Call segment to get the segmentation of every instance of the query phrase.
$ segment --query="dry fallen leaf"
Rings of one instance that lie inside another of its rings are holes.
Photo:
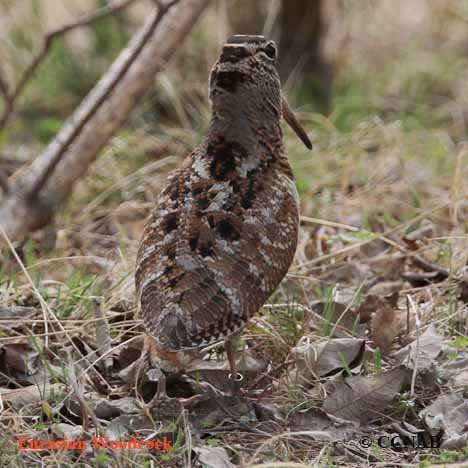
[[[333,416],[329,415],[319,408],[310,408],[310,409],[296,413],[288,419],[288,427],[291,432],[304,431],[310,431],[310,435],[314,440],[341,441],[351,439],[358,428],[357,424],[353,422],[340,419]]]
[[[142,335],[120,347],[116,352],[115,364],[118,365],[121,370],[124,370],[131,365],[135,363],[140,358],[143,347],[143,340],[144,336]]]
[[[8,329],[17,328],[23,325],[25,320],[31,320],[32,318],[41,314],[41,309],[39,308],[18,306],[6,306],[0,304],[0,319],[2,320],[1,327]]]
[[[466,304],[468,304],[468,277],[464,277],[459,280],[459,286],[458,284],[459,293],[459,297],[462,302]]]
[[[398,298],[398,291],[393,291],[390,295],[384,296],[373,294],[367,294],[363,301],[354,313],[359,314],[361,322],[367,322],[371,319],[373,314],[381,308],[388,304],[395,308],[397,306]]]
[[[468,369],[466,369],[455,376],[454,382],[454,386],[455,388],[459,388],[468,387]]]
[[[16,409],[21,409],[29,405],[33,405],[37,407],[41,401],[50,399],[53,394],[60,394],[64,392],[66,387],[64,384],[58,383],[48,384],[44,387],[35,385],[14,389],[0,389],[0,398],[4,403],[8,403]]]
[[[359,376],[344,377],[341,375],[336,379],[331,381],[327,384],[328,396],[323,405],[324,410],[334,415],[344,419],[365,423],[376,417],[380,416],[386,411],[393,400],[401,390],[406,373],[404,369],[398,368],[373,377]]]
[[[233,382],[228,378],[231,373],[228,361],[216,362],[199,359],[195,359],[191,364],[189,369],[187,369],[186,375],[196,380],[207,382],[219,389],[224,391],[228,391],[232,389]],[[266,371],[268,367],[268,361],[265,359],[247,350],[240,354],[237,360],[237,370],[243,377],[241,385],[246,386],[258,377],[261,373]]]
[[[203,431],[209,432],[209,429],[224,423],[243,421],[244,423],[251,424],[257,421],[255,409],[252,401],[245,398],[231,396],[213,395],[213,397],[207,400],[202,400],[194,405],[190,414],[190,419],[193,425]]]
[[[448,380],[452,380],[454,389],[460,388],[468,386],[468,352],[464,351],[459,351],[454,359],[447,362],[442,362],[440,368],[440,373],[442,377]]]
[[[394,340],[400,332],[401,328],[400,316],[396,308],[398,299],[398,293],[394,293],[389,297],[376,297],[376,303],[377,307],[370,323],[371,336],[375,344],[375,346],[380,348],[382,354],[386,354],[389,350]]]
[[[124,414],[112,420],[105,428],[103,434],[104,438],[109,441],[118,440],[123,440],[127,439],[129,435],[135,433],[144,438],[145,436],[154,432],[154,424],[146,415],[130,415]]]
[[[364,350],[365,340],[352,338],[338,338],[324,341],[320,343],[310,343],[298,346],[292,350],[293,355],[296,359],[299,374],[301,378],[307,381],[315,377],[323,377],[329,375],[345,368],[346,367],[351,368],[360,363]]]
[[[108,420],[113,419],[123,414],[134,414],[139,412],[139,407],[135,398],[128,397],[124,397],[119,399],[114,400],[110,400],[102,398],[97,400],[93,402],[92,406],[91,406],[97,417],[101,419],[106,419]]]
[[[443,344],[443,337],[437,333],[436,329],[434,324],[431,324],[421,336],[397,352],[394,355],[398,363],[412,370],[416,367],[419,371],[428,370],[435,365],[435,360],[439,355],[442,350]]]
[[[447,438],[453,438],[462,435],[466,430],[466,423],[468,420],[468,400],[463,398],[457,394],[448,394],[440,396],[429,406],[423,409],[419,414],[424,420],[428,427],[435,430],[444,429]]]
[[[230,462],[228,455],[225,449],[221,447],[196,447],[192,449],[198,456],[198,461],[203,464],[204,467],[209,468],[235,468],[235,465]]]
[[[433,237],[436,232],[436,227],[430,220],[424,220],[421,222],[422,226],[410,232],[404,236],[403,241],[416,241],[424,239],[429,237]]]
[[[442,443],[440,447],[441,449],[450,450],[463,450],[467,447],[468,441],[468,432],[459,436],[451,437],[451,438],[444,441]],[[467,463],[466,468],[468,468],[468,464]]]
[[[396,292],[398,292],[403,288],[404,282],[402,281],[379,281],[370,288],[367,292],[367,296],[385,296],[390,295]],[[364,319],[361,317],[362,321]]]
[[[2,360],[4,365],[8,370],[10,374],[12,370],[30,375],[34,374],[38,371],[40,359],[39,352],[32,346],[28,343],[11,343],[3,346],[3,356]],[[39,340],[35,342],[40,346]]]
[[[75,440],[79,439],[83,434],[83,426],[79,425],[75,425],[64,423],[59,423],[52,425],[52,431],[55,436],[60,439],[66,438],[70,440]]]
[[[208,383],[220,391],[228,393],[241,386],[245,386],[257,378],[259,374],[254,371],[244,371],[240,372],[243,377],[242,381],[231,380],[229,376],[232,372],[228,369],[206,368],[188,371],[186,375],[192,380],[191,386],[194,392],[198,393],[203,383]]]
[[[403,272],[399,275],[414,287],[421,287],[440,282],[444,281],[447,277],[445,274],[438,271],[433,271],[429,272]]]

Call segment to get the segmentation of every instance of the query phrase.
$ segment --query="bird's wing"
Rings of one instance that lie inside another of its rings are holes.
[[[184,166],[173,173],[161,195],[146,228],[138,255],[136,281],[145,326],[155,339],[172,350],[187,349],[211,343],[242,328],[246,322],[265,302],[286,273],[294,256],[297,240],[298,210],[294,182],[287,177],[276,174],[264,174],[235,181],[200,177],[205,170],[197,159],[191,156]]]

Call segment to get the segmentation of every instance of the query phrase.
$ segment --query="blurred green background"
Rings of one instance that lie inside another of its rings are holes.
[[[214,0],[173,59],[158,77],[125,126],[108,146],[74,195],[70,206],[61,213],[61,222],[73,223],[75,210],[93,200],[100,192],[133,175],[132,181],[106,198],[106,209],[111,212],[125,202],[140,201],[145,213],[166,174],[202,140],[209,121],[207,90],[208,74],[226,37],[233,33],[262,33],[277,40],[280,52],[279,68],[285,92],[314,142],[314,154],[307,153],[297,139],[285,128],[286,144],[302,197],[303,213],[378,230],[409,220],[426,210],[450,199],[457,165],[457,145],[467,138],[468,0],[359,1],[339,0],[282,2],[278,0]],[[47,144],[146,18],[153,3],[141,0],[112,16],[71,32],[55,41],[47,58],[18,101],[13,116],[0,137],[0,167],[10,176]],[[0,0],[0,71],[4,81],[11,90],[39,50],[46,32],[106,4],[105,0],[74,2],[70,0]],[[466,230],[466,208],[463,204],[455,213],[439,215],[443,224],[455,216]],[[150,165],[168,156],[176,158],[156,170]],[[465,190],[466,164],[462,164],[462,175],[458,195]],[[110,164],[116,171],[102,171]],[[145,167],[154,175],[149,181]]]

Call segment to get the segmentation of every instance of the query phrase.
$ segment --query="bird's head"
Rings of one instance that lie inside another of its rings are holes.
[[[223,47],[219,58],[212,69],[209,82],[209,93],[214,113],[239,116],[240,114],[257,124],[262,125],[266,119],[279,123],[282,114],[291,127],[310,150],[312,145],[304,130],[295,117],[282,94],[280,79],[276,69],[277,49],[275,42],[262,36],[234,35],[229,38]]]

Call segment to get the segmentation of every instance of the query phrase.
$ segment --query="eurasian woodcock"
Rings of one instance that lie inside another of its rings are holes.
[[[236,35],[229,38],[211,72],[209,83],[209,95],[212,106],[212,115],[207,137],[170,176],[146,225],[137,258],[136,273],[136,287],[144,326],[146,330],[145,347],[151,365],[169,373],[182,372],[193,358],[195,350],[224,339],[232,375],[237,377],[235,357],[238,335],[248,321],[267,300],[288,271],[296,250],[299,221],[299,198],[283,144],[283,136],[280,123],[282,115],[310,150],[312,146],[305,132],[295,118],[282,95],[279,77],[275,67],[277,52],[276,43],[261,36]],[[158,394],[165,390],[163,377],[158,383]]]

